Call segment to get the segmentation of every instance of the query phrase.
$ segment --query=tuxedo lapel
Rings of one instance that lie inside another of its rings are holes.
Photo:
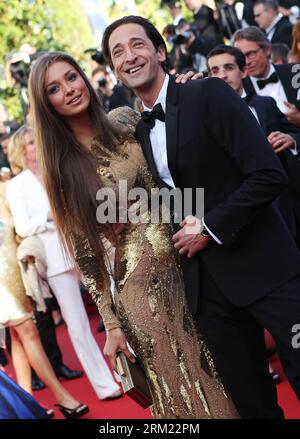
[[[243,85],[246,92],[248,94],[256,95],[256,91],[252,82],[249,76],[247,76],[247,77],[243,79]]]
[[[282,24],[281,20],[278,22],[277,22],[274,28],[274,32],[272,37],[272,41],[270,42],[276,42],[277,37],[281,29]]]
[[[178,108],[177,104],[178,96],[178,88],[173,77],[170,77],[167,93],[166,106],[166,142],[167,146],[168,166],[171,174],[173,178],[174,182],[178,180],[176,173],[176,160],[178,132]]]
[[[264,132],[267,133],[267,126],[266,113],[263,106],[260,101],[260,100],[255,98],[258,96],[255,96],[252,104],[257,114],[259,121],[261,127]]]
[[[163,187],[167,186],[165,182],[159,177],[153,155],[152,147],[149,135],[149,131],[148,127],[144,124],[142,120],[141,119],[137,125],[136,132],[135,134],[137,139],[140,143],[145,157],[147,161],[153,176],[155,180],[159,187]]]

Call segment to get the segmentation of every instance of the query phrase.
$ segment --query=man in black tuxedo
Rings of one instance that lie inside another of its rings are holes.
[[[104,32],[102,49],[117,77],[134,90],[141,99],[145,109],[153,108],[153,112],[144,114],[137,127],[136,133],[157,184],[162,187],[193,188],[205,188],[204,218],[188,217],[179,225],[173,238],[176,248],[181,255],[188,304],[212,353],[221,377],[242,418],[279,418],[284,415],[277,403],[276,390],[269,374],[264,345],[262,326],[266,327],[285,347],[290,359],[299,371],[300,351],[291,347],[291,331],[300,318],[300,254],[284,222],[272,203],[286,185],[286,178],[282,167],[262,131],[257,129],[257,122],[248,107],[224,81],[214,78],[179,85],[163,71],[163,63],[166,58],[165,42],[152,24],[143,17],[130,16],[113,22]],[[191,233],[191,225],[200,224],[198,232]]]
[[[233,37],[233,45],[242,51],[246,58],[246,67],[249,76],[244,81],[244,87],[247,94],[252,93],[264,96],[270,96],[274,98],[280,110],[285,114],[289,109],[285,102],[293,104],[300,108],[300,97],[299,88],[294,88],[292,79],[295,74],[292,71],[293,64],[272,65],[270,61],[271,53],[271,45],[265,34],[256,27],[250,27],[238,30]]]
[[[238,49],[232,46],[218,45],[208,55],[207,60],[210,77],[218,77],[228,83],[247,104],[259,123],[259,124],[282,163],[289,176],[289,166],[292,160],[290,156],[297,155],[300,144],[300,131],[287,120],[285,116],[278,108],[274,99],[270,97],[260,96],[253,94],[246,94],[243,84],[243,78],[247,76],[246,65],[246,60],[244,54]],[[281,195],[278,200],[277,204],[285,221],[288,226],[292,236],[296,239],[300,232],[300,218],[297,218],[294,203],[294,192],[287,188]]]
[[[245,57],[239,49],[231,46],[219,45],[209,53],[207,59],[210,76],[214,77],[218,77],[228,83],[243,99],[247,104],[257,119],[261,127],[281,161],[289,177],[292,171],[290,167],[293,158],[290,149],[299,145],[299,130],[287,121],[286,117],[279,110],[273,98],[251,94],[246,95],[243,85],[243,79],[247,74],[245,68],[246,62]],[[299,203],[299,197],[295,199],[296,196],[291,179],[289,186],[280,196],[276,202],[278,208],[298,246],[300,249],[300,218],[297,207],[297,203]],[[281,360],[286,376],[299,399],[300,397],[300,377],[286,359],[284,354],[279,350]]]
[[[279,12],[279,5],[277,0],[257,0],[254,5],[254,18],[257,24],[265,33],[268,39],[272,43],[285,43],[291,50],[292,44],[292,25],[288,18],[283,16]]]

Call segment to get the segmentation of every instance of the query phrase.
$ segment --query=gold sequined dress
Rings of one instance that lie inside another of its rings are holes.
[[[152,224],[148,222],[140,224],[129,224],[122,236],[121,241],[116,250],[114,277],[118,293],[117,314],[113,311],[111,292],[102,286],[107,284],[108,273],[99,273],[94,255],[86,239],[78,238],[74,239],[77,262],[85,278],[85,282],[97,305],[107,329],[122,327],[130,344],[143,363],[150,385],[153,401],[152,412],[155,418],[173,419],[228,418],[238,418],[236,411],[218,379],[210,355],[203,342],[197,334],[185,302],[183,280],[178,258],[171,239],[172,231],[169,224]],[[120,180],[126,180],[129,189],[140,187],[149,191],[154,184],[140,147],[133,137],[119,145],[114,152],[96,143],[91,146],[97,160],[99,173],[105,186],[115,189],[117,194]],[[132,110],[119,108],[109,115],[113,119],[123,123],[133,130],[138,117]]]
[[[5,184],[0,181],[0,232],[1,236],[0,255],[0,326],[17,325],[32,317],[32,308],[30,300],[26,295],[17,259],[17,246],[15,238],[14,224],[6,202],[5,191]]]

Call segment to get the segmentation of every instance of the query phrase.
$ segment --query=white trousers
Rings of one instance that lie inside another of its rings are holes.
[[[49,277],[48,282],[59,304],[62,315],[68,327],[68,332],[74,348],[86,374],[99,399],[103,399],[111,395],[120,388],[114,380],[104,358],[96,341],[92,334],[88,318],[82,299],[78,281],[73,271],[68,271],[58,275]]]

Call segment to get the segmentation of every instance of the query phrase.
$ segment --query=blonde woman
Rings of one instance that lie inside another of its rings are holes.
[[[38,331],[33,319],[32,305],[25,293],[25,289],[22,281],[17,259],[17,246],[15,238],[14,226],[13,221],[5,200],[5,183],[0,182],[0,205],[2,233],[2,244],[0,248],[0,327],[9,326],[12,342],[12,357],[17,379],[19,385],[29,393],[32,394],[31,385],[31,366],[54,394],[58,406],[61,411],[66,417],[75,418],[79,417],[88,412],[88,407],[80,403],[61,385],[52,368],[42,346]]]

